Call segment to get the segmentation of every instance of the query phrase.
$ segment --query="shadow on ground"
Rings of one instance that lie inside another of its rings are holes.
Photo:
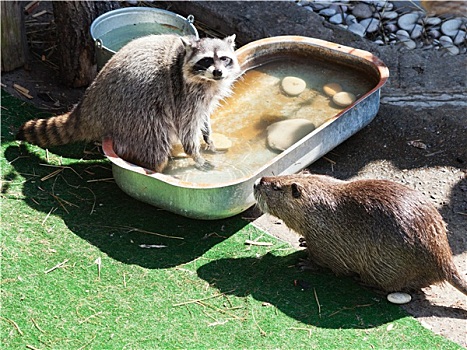
[[[23,183],[22,194],[23,199],[29,206],[42,213],[44,217],[50,213],[61,217],[67,226],[73,233],[92,244],[111,257],[126,264],[135,264],[147,268],[166,268],[186,263],[202,255],[213,246],[232,235],[246,225],[246,221],[237,216],[229,219],[213,221],[196,221],[173,214],[135,200],[123,193],[113,181],[110,164],[100,161],[87,161],[70,164],[65,167],[55,167],[43,166],[48,162],[28,150],[29,146],[10,145],[5,152],[5,157],[12,164],[14,171],[3,175],[7,183],[14,181],[19,173],[29,179]],[[7,185],[2,190],[3,194],[8,196],[10,189]],[[143,248],[153,245],[152,249]],[[59,173],[53,175],[58,169]]]
[[[286,256],[276,256],[270,253],[258,258],[220,259],[201,266],[197,271],[199,276],[223,293],[242,297],[251,296],[267,305],[271,304],[287,315],[301,322],[323,328],[344,329],[353,328],[362,329],[376,327],[407,315],[397,307],[389,304],[383,296],[378,296],[369,290],[362,288],[350,278],[337,278],[327,271],[321,271],[314,273],[308,271],[300,272],[296,265],[298,259],[305,257],[304,252],[300,251]]]

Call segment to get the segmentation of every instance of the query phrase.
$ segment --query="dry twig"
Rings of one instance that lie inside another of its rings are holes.
[[[13,325],[20,335],[23,336],[24,334],[19,327],[16,322],[10,319],[0,316],[0,319],[2,319],[8,322]]]
[[[56,269],[63,267],[63,265],[65,265],[69,260],[70,259],[65,259],[64,261],[60,263],[45,271],[44,273],[47,274],[55,270]]]

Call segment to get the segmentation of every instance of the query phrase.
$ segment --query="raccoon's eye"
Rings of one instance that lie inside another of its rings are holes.
[[[198,61],[194,66],[195,69],[198,70],[207,70],[214,62],[213,58],[209,57],[205,57]]]
[[[228,66],[232,64],[232,59],[226,56],[222,56],[221,58],[220,56],[220,59],[225,66]]]

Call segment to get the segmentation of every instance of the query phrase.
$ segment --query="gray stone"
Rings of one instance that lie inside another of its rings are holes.
[[[343,15],[339,13],[338,13],[329,18],[329,22],[333,24],[339,24],[343,23]]]
[[[330,17],[336,14],[337,12],[335,8],[329,7],[331,8],[326,8],[319,11],[319,14],[325,16]]]
[[[450,53],[448,54],[454,55],[458,55],[460,53],[460,49],[456,46],[449,46],[451,47],[446,47],[446,50]]]
[[[396,32],[398,30],[398,26],[394,24],[387,24],[385,27],[386,30],[391,33]]]
[[[427,25],[434,26],[439,24],[443,21],[438,17],[428,17],[424,19],[424,23]]]
[[[348,30],[349,30],[355,34],[356,34],[362,37],[365,35],[365,27],[358,23],[353,23],[349,25]]]
[[[417,47],[417,43],[416,45],[415,41],[409,39],[405,41],[403,41],[404,46],[411,50],[416,48]]]
[[[441,35],[440,31],[439,31],[435,29],[431,29],[428,33],[428,34],[431,38],[438,39]]]
[[[418,24],[416,24],[413,28],[410,34],[411,39],[416,39],[420,37],[422,33],[423,29],[422,25]]]
[[[354,7],[352,11],[352,13],[355,17],[360,18],[368,18],[372,17],[373,13],[373,11],[371,7],[367,4],[363,3],[357,3]]]
[[[348,26],[349,25],[353,23],[357,23],[358,22],[356,18],[356,17],[351,14],[347,14],[345,17],[345,22]]]
[[[466,32],[461,30],[455,35],[454,40],[453,39],[454,44],[459,45],[465,42],[466,38]]]
[[[382,18],[384,19],[393,20],[391,19],[396,19],[399,15],[396,11],[390,11],[386,12],[383,12],[381,15]]]
[[[416,12],[412,12],[407,14],[406,14],[399,17],[398,22],[399,27],[404,30],[411,31],[419,19],[420,18],[420,14]]]
[[[442,33],[449,36],[453,37],[456,35],[462,24],[462,20],[459,18],[453,18],[455,19],[448,20],[442,23],[441,28]]]
[[[380,21],[378,19],[374,18],[366,18],[368,19],[363,19],[360,23],[366,30],[367,33],[372,33],[378,30],[380,25]]]
[[[440,37],[439,40],[440,45],[446,48],[447,47],[453,46],[453,42],[451,38],[450,37],[445,35]]]
[[[410,40],[410,36],[408,32],[404,30],[398,30],[395,35],[399,41],[406,41]]]

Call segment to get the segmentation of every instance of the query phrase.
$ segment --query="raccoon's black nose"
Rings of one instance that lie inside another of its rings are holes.
[[[222,76],[222,71],[218,69],[214,69],[212,74],[214,74],[212,75],[216,78],[221,78]]]

